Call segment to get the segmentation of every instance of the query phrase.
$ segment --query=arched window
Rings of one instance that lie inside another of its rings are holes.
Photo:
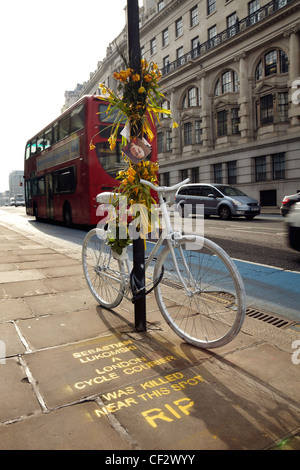
[[[289,69],[288,64],[288,58],[284,51],[280,49],[275,49],[266,53],[260,60],[257,66],[255,73],[255,77],[256,81],[271,75],[276,74],[280,74],[288,72]]]
[[[182,103],[182,109],[185,109],[197,106],[200,106],[200,93],[198,88],[196,87],[192,87],[188,89],[183,98]]]
[[[235,71],[231,70],[227,70],[229,71],[224,72],[218,79],[215,86],[214,95],[216,97],[226,93],[239,91],[239,86],[238,75]]]

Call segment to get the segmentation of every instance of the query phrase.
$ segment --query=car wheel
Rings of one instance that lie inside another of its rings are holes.
[[[219,208],[219,217],[223,220],[229,220],[231,217],[231,212],[229,207],[224,205]]]
[[[72,213],[70,205],[67,202],[64,207],[63,213],[63,217],[64,225],[68,227],[71,227],[72,225]]]

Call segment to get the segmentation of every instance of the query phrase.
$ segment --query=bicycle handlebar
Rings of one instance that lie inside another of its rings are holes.
[[[176,190],[182,186],[183,185],[189,182],[191,180],[188,178],[183,181],[178,183],[177,184],[170,187],[164,186],[156,186],[152,183],[146,180],[140,179],[140,182],[143,184],[148,186],[152,189],[159,193],[160,192],[162,193],[166,192],[170,192]]]

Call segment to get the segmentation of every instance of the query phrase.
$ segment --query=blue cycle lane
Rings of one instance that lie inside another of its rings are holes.
[[[274,267],[236,259],[233,259],[244,281],[247,298],[247,307],[253,307],[263,309],[269,312],[300,323],[300,272],[289,271]],[[150,254],[150,252],[153,247],[151,243],[147,243],[146,256]]]
[[[300,273],[293,271],[287,271],[274,267],[237,260],[234,261],[244,281],[247,297],[247,306],[255,307],[264,309],[272,313],[300,322]]]

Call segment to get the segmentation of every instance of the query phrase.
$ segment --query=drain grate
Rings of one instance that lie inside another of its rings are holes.
[[[298,323],[292,320],[286,319],[288,318],[281,317],[272,313],[255,308],[251,307],[248,307],[246,311],[246,315],[274,326],[278,328],[285,329],[290,328],[290,327],[298,324]]]

